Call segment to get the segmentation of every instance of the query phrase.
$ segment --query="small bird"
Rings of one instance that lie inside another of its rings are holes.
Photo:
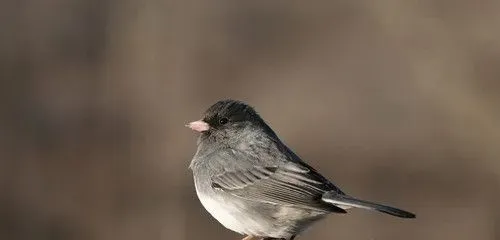
[[[243,240],[252,240],[257,239],[270,240],[274,239],[291,240],[315,222],[323,218],[330,213],[345,213],[348,208],[359,208],[377,211],[403,218],[415,218],[415,214],[388,206],[362,200],[349,196],[303,161],[279,139],[275,133],[252,107],[243,102],[234,100],[220,100],[207,109],[202,119],[185,125],[200,134],[197,143],[197,150],[190,164],[193,174],[195,186],[198,198],[207,211],[225,227],[246,236]]]

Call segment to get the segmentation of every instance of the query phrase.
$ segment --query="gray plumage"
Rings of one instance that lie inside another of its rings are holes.
[[[242,102],[231,100],[224,100],[216,103],[207,110],[202,120],[189,124],[191,128],[201,132],[198,142],[198,149],[190,165],[193,172],[197,195],[205,208],[222,224],[227,228],[242,234],[269,239],[292,239],[314,222],[333,212],[338,213],[346,213],[346,209],[353,207],[375,210],[403,218],[415,218],[414,214],[398,209],[350,197],[304,162],[284,144],[253,108]]]

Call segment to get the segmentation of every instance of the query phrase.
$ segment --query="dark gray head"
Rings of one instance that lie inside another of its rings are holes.
[[[262,130],[274,136],[274,132],[270,129],[264,121],[252,107],[243,102],[229,99],[230,100],[220,100],[207,109],[202,119],[188,124],[187,126],[193,130],[201,133],[201,139],[210,138],[215,140],[236,138],[240,136],[244,130]]]

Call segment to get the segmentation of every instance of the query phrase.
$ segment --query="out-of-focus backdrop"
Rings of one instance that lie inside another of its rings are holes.
[[[205,1],[13,0],[0,2],[0,125],[0,239],[11,240],[36,239],[44,240],[227,239],[241,238],[212,219],[197,200],[188,166],[196,148],[196,134],[184,127],[185,122],[198,119],[206,108],[217,100],[230,97],[246,101],[253,105],[286,142],[303,158],[351,194],[417,212],[416,220],[403,220],[376,213],[354,210],[349,215],[331,215],[303,234],[299,239],[456,239],[500,239],[500,29],[500,0],[359,1],[294,2],[286,1]]]

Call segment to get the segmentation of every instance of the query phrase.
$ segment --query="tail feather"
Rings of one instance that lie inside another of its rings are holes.
[[[361,208],[363,209],[374,210],[395,216],[403,218],[415,218],[416,216],[415,214],[399,209],[392,207],[380,204],[362,200],[357,199],[346,195],[342,195],[335,192],[328,192],[323,195],[322,200],[325,202],[335,205],[340,206]]]

